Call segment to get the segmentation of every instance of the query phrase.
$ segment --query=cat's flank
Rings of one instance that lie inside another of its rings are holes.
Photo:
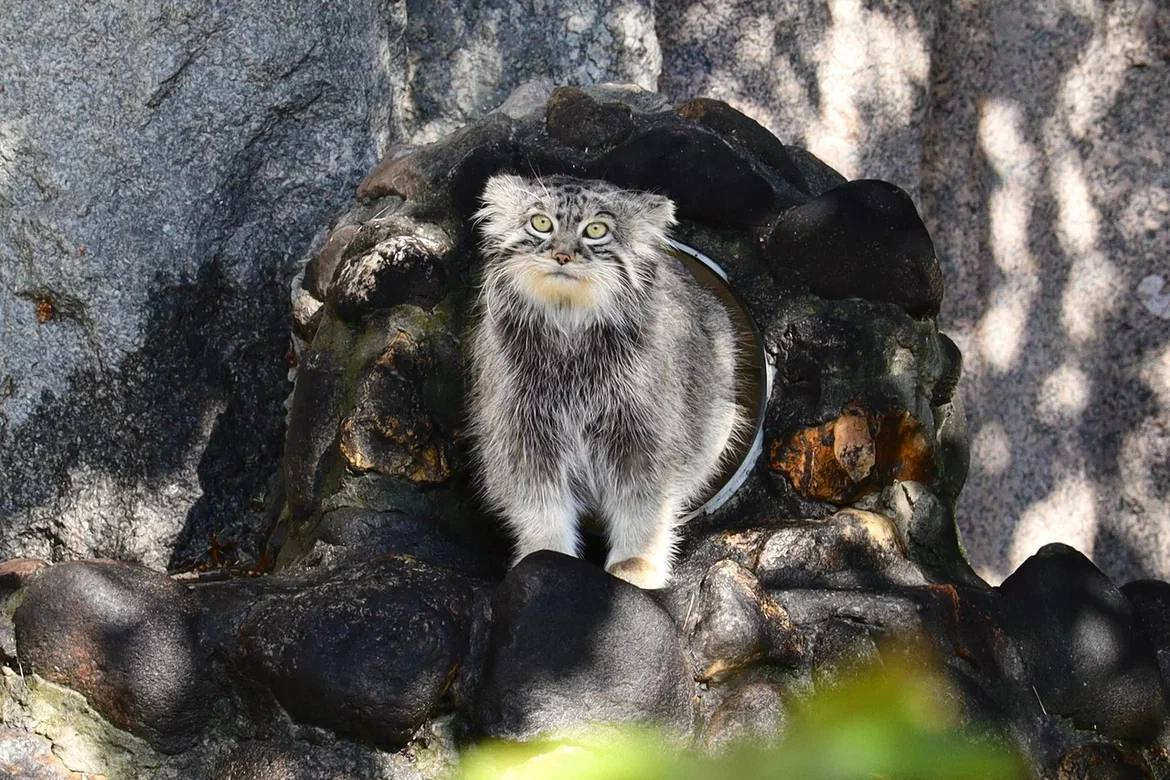
[[[610,548],[606,570],[642,588],[660,588],[668,582],[680,519],[719,470],[721,456],[741,417],[735,402],[735,338],[728,312],[714,294],[699,285],[667,248],[667,231],[675,223],[673,201],[654,194],[624,190],[604,182],[555,177],[533,179],[501,174],[487,181],[477,216],[485,259],[468,355],[470,366],[469,422],[480,484],[488,504],[502,515],[516,540],[515,561],[542,548],[578,555],[580,516],[590,512],[605,526]]]

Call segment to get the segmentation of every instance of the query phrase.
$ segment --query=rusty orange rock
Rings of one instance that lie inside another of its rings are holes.
[[[857,485],[837,460],[833,448],[833,432],[834,422],[798,430],[786,441],[773,441],[770,453],[770,466],[774,471],[785,474],[800,494],[808,497],[845,504],[858,495]]]
[[[903,410],[894,415],[883,417],[876,441],[876,460],[887,473],[884,484],[888,484],[895,480],[928,483],[935,477],[935,454],[930,440],[920,424],[909,412]]]
[[[47,297],[41,297],[36,302],[36,319],[39,324],[44,324],[54,319],[56,315],[56,309],[53,301]]]
[[[770,469],[786,476],[799,493],[807,497],[845,505],[864,495],[881,489],[896,480],[911,480],[929,483],[935,475],[935,454],[929,438],[916,419],[906,410],[877,414],[865,410],[854,402],[843,408],[840,416],[823,424],[796,430],[785,440],[774,440],[770,449]]]
[[[850,407],[833,423],[833,452],[836,460],[853,482],[860,482],[869,476],[875,464],[875,447],[868,418],[860,408]]]

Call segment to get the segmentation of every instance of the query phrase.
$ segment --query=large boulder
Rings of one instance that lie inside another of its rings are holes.
[[[109,561],[67,562],[45,570],[24,590],[22,602],[15,612],[16,641],[21,668],[83,693],[92,706],[115,725],[144,738],[162,752],[176,752],[195,745],[212,715],[214,702],[223,681],[214,678],[199,645],[195,624],[196,607],[187,590],[167,577],[139,567]]]
[[[1046,711],[1072,718],[1077,724],[1120,739],[1149,740],[1165,727],[1166,703],[1156,652],[1138,623],[1133,604],[1086,557],[1066,545],[1052,544],[1041,549],[1003,582],[998,591],[1008,605],[1008,627],[1019,644],[1030,681]]]
[[[346,566],[325,581],[288,594],[280,593],[255,601],[237,630],[243,657],[293,718],[392,749],[403,747],[426,719],[440,713],[440,700],[450,692],[469,652],[475,585],[452,571],[434,567],[407,556],[392,556],[360,565]]]
[[[492,625],[483,678],[476,694],[474,721],[486,735],[511,739],[525,739],[583,729],[589,725],[655,721],[685,733],[691,727],[693,683],[678,627],[648,593],[609,575],[590,563],[551,551],[532,554],[510,571],[494,595]]]

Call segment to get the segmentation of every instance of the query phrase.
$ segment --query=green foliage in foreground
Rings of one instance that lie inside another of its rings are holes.
[[[525,744],[484,744],[466,753],[462,763],[461,780],[780,780],[876,778],[938,780],[1008,780],[1031,777],[1022,760],[1001,745],[979,739],[960,728],[956,700],[939,674],[897,664],[859,675],[795,705],[782,739],[773,745],[742,744],[715,758],[677,749],[660,734],[625,730],[566,741]]]

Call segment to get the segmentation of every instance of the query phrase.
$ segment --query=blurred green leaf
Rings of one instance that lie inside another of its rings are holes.
[[[486,743],[466,752],[461,765],[461,780],[805,780],[846,780],[884,778],[892,780],[1007,780],[1031,777],[1021,757],[1004,747],[961,727],[957,699],[940,673],[924,661],[922,653],[898,652],[883,666],[850,677],[792,705],[792,713],[782,738],[772,744],[743,743],[716,757],[681,749],[665,735],[634,727],[607,727],[571,740],[526,743]]]

